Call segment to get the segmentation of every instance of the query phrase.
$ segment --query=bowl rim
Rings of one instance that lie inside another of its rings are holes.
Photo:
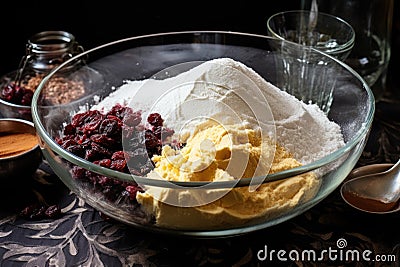
[[[3,105],[9,106],[14,108],[23,109],[31,109],[31,105],[21,105],[12,103],[1,98],[0,99],[0,103],[5,104]]]
[[[369,109],[365,121],[355,134],[353,138],[340,148],[329,154],[317,160],[307,164],[287,170],[252,178],[243,178],[231,181],[196,182],[170,181],[159,179],[150,179],[145,176],[140,176],[116,171],[93,163],[77,156],[65,150],[59,145],[55,141],[46,131],[44,126],[41,122],[39,115],[39,108],[38,104],[39,95],[47,81],[60,69],[84,56],[93,52],[109,46],[138,39],[176,35],[220,34],[235,36],[249,36],[255,38],[289,43],[300,47],[301,45],[270,36],[244,32],[228,31],[217,31],[191,30],[189,31],[174,31],[149,34],[129,37],[106,43],[85,51],[73,57],[59,65],[43,78],[34,93],[32,103],[32,117],[38,136],[42,139],[42,143],[48,144],[51,150],[66,160],[74,164],[99,174],[120,180],[126,182],[134,182],[142,185],[169,188],[183,187],[198,188],[205,186],[209,189],[229,188],[247,186],[256,182],[257,184],[270,182],[284,179],[315,170],[336,160],[356,146],[359,142],[370,130],[374,116],[375,110],[375,100],[372,91],[368,85],[357,72],[343,62],[323,52],[311,47],[310,49],[329,58],[347,70],[361,82],[368,96]]]
[[[6,161],[15,160],[21,157],[23,157],[38,149],[39,149],[39,139],[37,143],[37,144],[30,149],[18,154],[12,156],[4,157],[0,157],[0,162],[2,161]],[[0,122],[5,121],[10,121],[12,122],[24,124],[33,129],[37,135],[37,132],[35,126],[33,122],[22,119],[16,118],[0,118]],[[4,133],[2,132],[0,131],[0,133]]]

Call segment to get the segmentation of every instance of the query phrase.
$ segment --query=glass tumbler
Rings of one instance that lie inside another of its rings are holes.
[[[318,50],[339,60],[344,61],[348,56],[353,48],[355,37],[355,33],[351,25],[339,17],[319,12],[300,10],[291,10],[277,13],[269,17],[267,21],[267,29],[270,36],[296,43],[297,47],[293,46],[291,50],[287,45],[280,50],[289,56],[284,57],[283,70],[284,74],[278,82],[278,86],[296,97],[306,103],[314,103],[321,107],[325,114],[329,112],[332,101],[332,97],[333,91],[337,77],[331,74],[335,72],[333,64],[314,50]],[[313,79],[305,79],[306,76],[311,76]]]

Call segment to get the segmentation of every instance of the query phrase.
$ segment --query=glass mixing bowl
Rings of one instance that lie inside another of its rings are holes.
[[[305,82],[318,79],[318,71],[329,71],[331,79],[324,84],[332,89],[329,109],[325,111],[329,119],[337,123],[340,127],[344,137],[345,145],[326,156],[304,165],[290,169],[253,178],[244,178],[237,181],[217,181],[210,183],[205,181],[187,182],[181,181],[171,182],[160,179],[147,178],[136,173],[127,173],[115,170],[105,163],[93,162],[85,159],[85,151],[65,150],[59,141],[61,136],[68,133],[65,129],[74,114],[88,109],[110,94],[128,80],[140,80],[152,78],[156,74],[165,78],[176,74],[164,70],[172,66],[184,66],[188,62],[202,62],[218,58],[230,58],[243,63],[254,70],[271,83],[283,89],[287,81],[287,63],[296,62],[301,46],[270,37],[246,33],[211,31],[191,31],[154,34],[143,36],[138,36],[112,42],[84,52],[59,66],[44,78],[34,94],[32,108],[33,119],[40,140],[43,154],[54,171],[71,190],[90,205],[110,217],[129,225],[155,232],[201,237],[216,237],[237,235],[276,225],[304,212],[317,204],[337,188],[354,167],[360,156],[365,145],[374,115],[374,98],[369,88],[356,72],[343,63],[327,55],[312,49],[307,53],[313,53],[320,58],[318,69],[305,73],[302,77]],[[291,179],[295,176],[309,172],[318,173],[320,185],[312,197],[291,208],[272,216],[270,214],[252,219],[244,223],[207,228],[180,228],[178,220],[174,226],[161,226],[155,223],[154,218],[147,216],[139,204],[130,198],[132,191],[138,190],[137,184],[157,188],[171,188],[183,185],[189,194],[195,194],[200,186],[209,185],[211,189],[226,189],[249,186],[254,180],[264,184],[283,179]],[[52,78],[61,73],[71,79],[78,78],[85,81],[85,94],[69,103],[58,105],[49,101],[46,92]],[[85,57],[86,65],[72,71],[63,71],[81,57]],[[311,94],[309,101],[318,103],[320,95]]]

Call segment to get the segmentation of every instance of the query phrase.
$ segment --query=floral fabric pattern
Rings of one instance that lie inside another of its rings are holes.
[[[25,187],[18,185],[10,193],[2,192],[0,199],[0,266],[186,266],[261,266],[270,264],[274,266],[397,266],[400,259],[400,213],[389,214],[384,217],[358,212],[344,203],[337,190],[312,209],[288,221],[266,229],[240,236],[217,239],[198,239],[152,233],[122,224],[104,216],[68,190],[54,174],[45,161],[37,171],[31,184]],[[392,111],[394,107],[389,103],[377,104],[377,120],[373,126],[370,139],[360,160],[358,165],[396,161],[400,154],[399,138],[400,122],[384,114],[399,114]],[[328,258],[320,260],[294,260],[280,261],[277,256],[262,258],[265,249],[290,252],[314,251],[319,252],[333,248],[338,249],[340,240],[344,248],[361,252],[368,250],[374,255],[395,255],[396,262],[389,262],[332,260]],[[29,220],[21,217],[18,213],[24,205],[38,199],[49,204],[55,203],[61,207],[62,215],[54,219]]]

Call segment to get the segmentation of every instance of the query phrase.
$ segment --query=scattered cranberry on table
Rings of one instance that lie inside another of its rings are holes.
[[[23,218],[31,220],[51,219],[55,219],[61,216],[61,210],[58,205],[50,205],[35,203],[25,207],[20,213],[19,215]]]

